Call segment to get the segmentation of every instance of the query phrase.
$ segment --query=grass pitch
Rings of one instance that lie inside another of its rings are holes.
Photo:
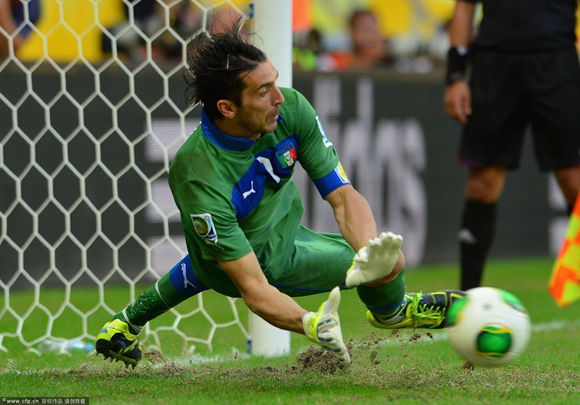
[[[121,363],[104,362],[102,358],[84,354],[60,355],[48,353],[40,356],[26,351],[24,347],[8,338],[3,343],[10,351],[0,354],[0,397],[89,397],[91,404],[169,403],[174,404],[248,404],[299,403],[317,404],[340,403],[367,404],[387,403],[416,404],[430,403],[441,404],[571,404],[580,403],[580,302],[559,310],[545,289],[553,262],[550,258],[491,262],[486,273],[485,284],[509,290],[520,298],[530,313],[534,330],[529,346],[523,356],[514,363],[498,369],[468,368],[447,344],[444,331],[386,331],[373,329],[363,320],[364,308],[353,291],[343,292],[340,310],[344,333],[353,357],[353,365],[345,370],[326,358],[327,354],[311,346],[304,337],[292,335],[292,355],[273,359],[246,356],[244,337],[237,327],[226,328],[216,336],[213,353],[201,344],[196,352],[205,356],[206,361],[200,361],[201,357],[183,354],[183,343],[180,336],[170,333],[159,336],[165,343],[163,354],[147,348],[144,361],[134,370],[124,368]],[[457,267],[440,265],[412,269],[407,273],[408,291],[426,291],[457,287]],[[10,305],[18,313],[26,313],[32,300],[32,292],[17,292],[10,295]],[[39,302],[49,309],[58,310],[60,291],[45,291]],[[74,335],[78,333],[78,315],[65,313],[57,320]],[[116,308],[126,304],[127,293],[120,290],[105,297],[109,306]],[[227,323],[228,311],[220,315],[216,297],[207,294],[204,306],[212,306],[215,318]],[[313,311],[326,296],[321,295],[298,299],[304,307]],[[83,291],[75,305],[92,308],[95,291]],[[99,328],[109,315],[98,311],[87,320],[89,327]],[[30,341],[41,322],[38,318],[24,324],[23,332]],[[179,328],[200,334],[201,323],[187,318]],[[15,322],[4,316],[0,321],[2,331],[13,330]],[[159,325],[173,323],[174,315],[167,314],[154,322]],[[243,305],[239,306],[241,319],[248,317]],[[187,312],[190,301],[180,305],[181,312]]]

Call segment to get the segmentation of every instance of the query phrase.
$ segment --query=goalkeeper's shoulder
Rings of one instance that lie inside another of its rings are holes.
[[[313,107],[303,94],[296,90],[297,89],[280,87],[279,88],[283,95],[285,100],[280,109],[280,113],[283,118],[282,123],[283,126],[293,132],[301,134],[305,131],[308,132],[309,130],[317,125],[316,119],[316,112]]]
[[[290,101],[295,101],[299,96],[304,97],[299,91],[293,88],[280,86],[279,89],[283,95],[285,99],[285,103],[289,102]]]
[[[189,181],[199,181],[204,182],[209,179],[215,179],[215,175],[219,172],[219,158],[212,153],[211,148],[207,147],[201,128],[197,128],[193,133],[180,147],[172,159],[170,164],[168,177],[170,184],[182,183]]]
[[[282,110],[287,109],[300,109],[306,106],[310,107],[310,103],[307,99],[302,93],[297,90],[293,88],[283,87],[279,87],[279,89],[283,95],[285,100],[282,106]]]

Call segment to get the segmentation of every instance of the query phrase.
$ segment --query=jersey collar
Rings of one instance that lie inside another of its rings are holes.
[[[201,125],[203,134],[207,139],[220,148],[225,150],[242,152],[251,148],[256,141],[247,138],[231,136],[217,128],[203,109],[202,110]],[[277,121],[279,122],[284,118],[280,114]]]

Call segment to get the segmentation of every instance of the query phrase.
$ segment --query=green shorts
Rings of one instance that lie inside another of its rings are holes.
[[[290,296],[305,296],[329,291],[337,285],[344,289],[346,272],[352,262],[355,252],[341,235],[315,232],[303,226],[299,226],[292,248],[275,258],[269,258],[267,266],[263,267],[264,273],[270,284]],[[222,270],[218,274],[212,274],[211,278],[202,272],[196,272],[200,280],[208,287],[222,294],[233,297],[241,297],[231,280]]]
[[[265,269],[266,276],[271,284],[289,296],[299,296],[310,295],[329,291],[336,286],[344,287],[346,272],[352,262],[355,252],[342,235],[316,232],[300,225],[295,241],[293,253],[286,265],[280,264],[270,269]]]

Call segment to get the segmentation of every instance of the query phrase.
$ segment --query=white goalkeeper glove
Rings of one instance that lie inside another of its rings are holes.
[[[306,335],[312,342],[316,343],[332,353],[338,361],[348,364],[351,362],[349,353],[343,341],[339,317],[337,310],[340,303],[340,291],[339,287],[335,287],[331,292],[327,301],[323,302],[316,313],[310,312],[304,315],[302,320],[304,330]]]
[[[402,236],[389,232],[387,233],[382,233],[376,238],[370,239],[368,245],[360,249],[354,258],[351,266],[347,271],[345,283],[347,287],[353,287],[383,278],[390,274],[398,260],[399,256],[399,251],[403,241]]]

